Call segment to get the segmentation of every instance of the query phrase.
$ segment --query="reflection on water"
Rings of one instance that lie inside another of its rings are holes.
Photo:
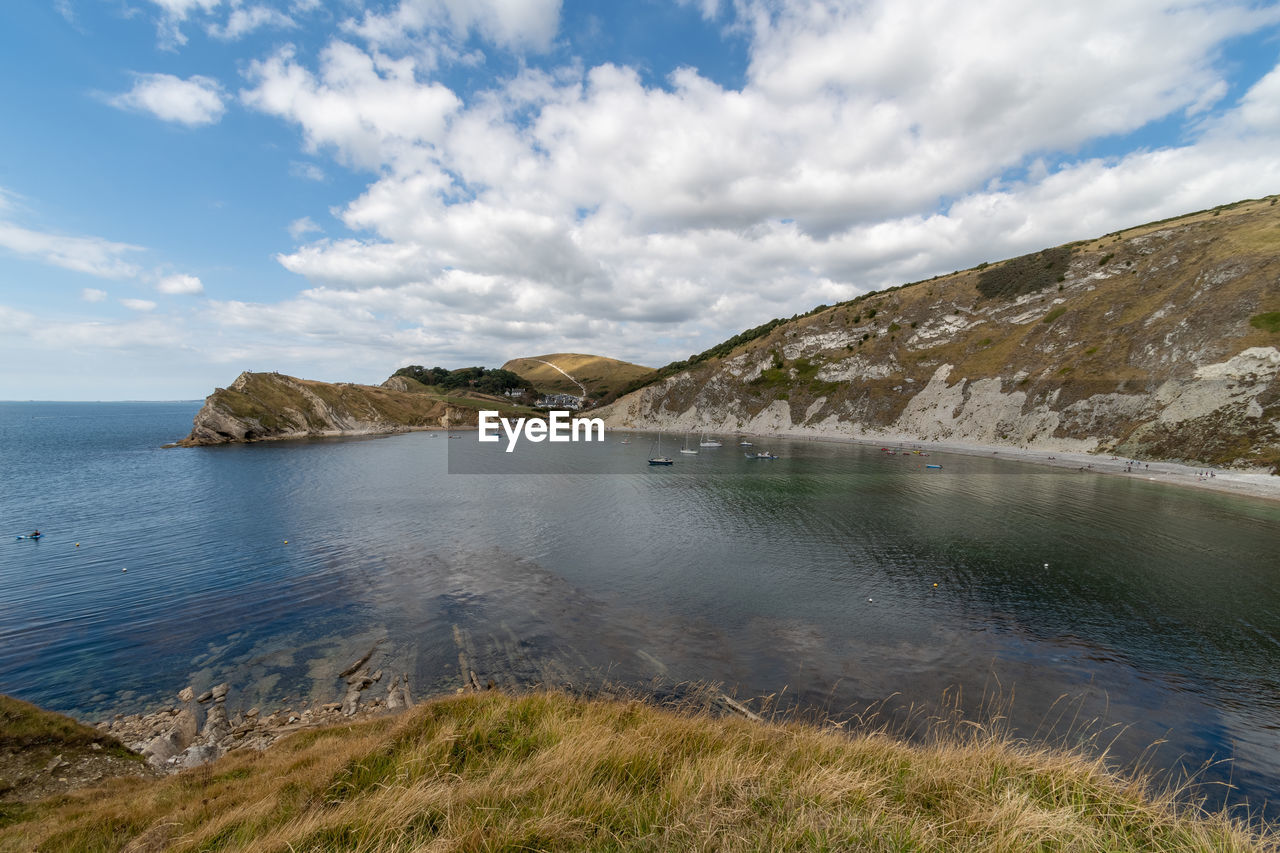
[[[166,702],[180,686],[231,681],[244,708],[297,698],[337,699],[337,673],[376,645],[376,667],[411,674],[417,695],[455,689],[470,671],[498,685],[720,681],[742,696],[782,695],[783,703],[840,717],[891,697],[887,709],[928,704],[957,687],[971,706],[993,688],[1012,700],[1012,720],[1024,734],[1053,735],[1053,722],[1069,707],[1079,735],[1119,723],[1112,755],[1128,760],[1162,737],[1156,765],[1196,767],[1215,756],[1236,760],[1205,771],[1206,780],[1232,778],[1235,798],[1257,803],[1280,788],[1280,675],[1274,665],[1280,634],[1275,504],[1066,470],[934,453],[930,471],[919,457],[886,457],[873,448],[811,442],[768,441],[780,460],[749,460],[729,442],[665,469],[648,469],[649,440],[599,445],[532,445],[502,458],[467,458],[496,448],[420,433],[377,439],[158,450],[189,427],[194,404],[3,404],[0,409],[6,484],[0,515],[17,531],[37,525],[50,534],[40,542],[0,541],[0,690],[89,717]],[[500,465],[504,474],[447,473]]]

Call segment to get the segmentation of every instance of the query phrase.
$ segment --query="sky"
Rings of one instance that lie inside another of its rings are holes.
[[[242,0],[5,0],[0,15],[0,400],[200,399],[246,370],[272,370],[313,379],[379,383],[401,365],[498,366],[509,358],[565,351],[599,354],[655,366],[698,352],[747,328],[864,293],[1219,204],[1280,192],[1280,3],[1127,0],[937,2],[929,0]]]

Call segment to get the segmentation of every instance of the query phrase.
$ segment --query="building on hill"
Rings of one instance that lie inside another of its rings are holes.
[[[548,408],[574,410],[580,409],[583,404],[584,398],[567,394],[546,394],[539,405]]]

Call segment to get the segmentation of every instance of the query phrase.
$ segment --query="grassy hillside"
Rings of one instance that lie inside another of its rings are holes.
[[[393,376],[383,383],[383,387],[404,392],[424,395],[433,400],[455,406],[478,410],[483,409],[500,411],[503,415],[520,416],[536,416],[540,414],[534,409],[514,404],[508,398],[463,388],[447,388],[423,384],[405,376]]]
[[[569,353],[557,353],[534,357],[513,359],[503,365],[503,369],[515,373],[531,382],[540,393],[562,393],[580,396],[583,392],[578,383],[585,388],[588,396],[596,400],[614,398],[628,386],[653,374],[652,368],[600,356]]]
[[[74,787],[113,776],[149,773],[141,756],[129,750],[114,738],[59,714],[53,713],[5,695],[0,695],[0,835],[6,824],[31,813],[30,801],[66,791]]]
[[[438,699],[396,717],[300,733],[262,752],[236,752],[209,766],[157,781],[117,780],[103,788],[50,800],[6,826],[0,850],[322,851],[499,850],[871,850],[1010,851],[1197,850],[1276,851],[1276,843],[1221,815],[1180,814],[1167,798],[1153,797],[1091,760],[1011,742],[977,727],[915,747],[881,734],[847,735],[837,730],[677,714],[637,702],[578,699],[556,694],[481,693]]]
[[[1199,416],[1187,414],[1199,401],[1188,398],[1177,418],[1160,416],[1166,402],[1156,393],[1165,382],[1192,382],[1203,366],[1221,364],[1251,348],[1280,348],[1280,207],[1275,196],[1228,205],[872,293],[788,319],[773,320],[636,382],[629,391],[661,381],[662,385],[622,419],[661,428],[647,413],[693,411],[715,423],[746,428],[767,408],[785,403],[792,426],[825,423],[827,429],[911,431],[921,418],[903,417],[915,396],[945,367],[948,387],[965,381],[964,403],[978,380],[996,381],[981,390],[989,400],[1001,395],[1005,404],[984,414],[977,405],[969,423],[985,421],[995,429],[980,438],[960,434],[957,438],[1016,444],[1099,438],[1103,447],[1121,452],[1214,465],[1243,464],[1280,468],[1280,387],[1259,373],[1252,402],[1210,388],[1222,401]],[[940,411],[952,408],[934,393]]]

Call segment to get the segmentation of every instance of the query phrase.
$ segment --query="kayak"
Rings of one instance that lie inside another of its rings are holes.
[[[37,540],[45,534],[37,534],[33,535],[27,534],[15,536],[16,540],[21,540],[28,539]]]

